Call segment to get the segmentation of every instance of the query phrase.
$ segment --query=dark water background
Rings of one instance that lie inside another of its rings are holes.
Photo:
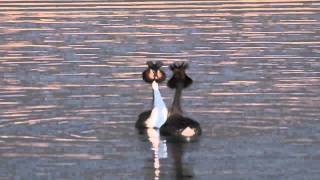
[[[179,172],[195,179],[309,179],[319,179],[320,173],[320,0],[188,0],[158,1],[46,0],[0,0],[0,179],[149,179],[156,178],[150,141],[135,131],[134,124],[139,113],[151,107],[151,87],[140,79],[147,60],[162,60],[165,64],[165,71],[170,75],[167,65],[175,61],[188,61],[190,65],[189,74],[194,80],[193,86],[185,91],[183,105],[186,114],[201,123],[203,134],[199,142],[188,144],[174,144],[167,142],[168,157],[160,160],[160,179],[174,179]],[[171,103],[173,93],[163,83],[160,88],[167,105]]]

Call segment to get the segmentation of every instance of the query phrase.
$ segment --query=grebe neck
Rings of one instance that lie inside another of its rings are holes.
[[[182,114],[181,101],[182,92],[183,88],[183,83],[178,83],[176,87],[174,98],[170,111],[170,114]]]
[[[158,85],[154,86],[153,87],[153,107],[165,107],[165,104],[162,98]],[[158,84],[155,82],[154,82],[154,83]]]
[[[148,118],[146,122],[146,126],[149,128],[160,128],[165,122],[167,118],[168,111],[164,101],[163,100],[161,94],[159,90],[158,84],[154,81],[152,84],[153,92],[153,109],[152,109],[150,117]]]

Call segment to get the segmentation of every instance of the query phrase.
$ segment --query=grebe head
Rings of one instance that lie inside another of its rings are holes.
[[[178,83],[179,84],[183,85],[183,88],[186,88],[191,85],[193,81],[186,73],[186,69],[188,68],[188,64],[184,62],[181,63],[177,62],[176,63],[169,65],[170,69],[173,73],[172,77],[170,79],[167,84],[169,88],[173,88],[171,89],[177,88]]]
[[[148,66],[148,68],[142,73],[143,79],[144,81],[148,83],[153,83],[151,82],[156,81],[157,83],[161,83],[162,82],[166,79],[166,75],[163,70],[160,69],[163,64],[161,61],[157,61],[155,62],[151,61],[147,61],[146,63]]]

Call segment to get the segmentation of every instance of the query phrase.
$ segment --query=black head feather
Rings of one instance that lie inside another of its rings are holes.
[[[189,67],[188,63],[184,62],[178,62],[171,64],[169,67],[173,74],[171,78],[168,82],[167,84],[169,88],[175,88],[179,85],[183,85],[183,88],[187,88],[188,87],[192,84],[193,80],[187,75],[185,71]]]

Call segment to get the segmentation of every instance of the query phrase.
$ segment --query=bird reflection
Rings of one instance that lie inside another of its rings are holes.
[[[168,142],[168,151],[169,157],[173,159],[174,175],[176,180],[177,179],[184,179],[193,178],[194,176],[192,171],[192,167],[188,166],[183,161],[183,156],[186,149],[186,147],[188,144],[181,142]]]
[[[159,129],[149,128],[145,130],[148,137],[148,139],[151,144],[151,148],[153,152],[153,162],[154,174],[154,178],[152,178],[156,180],[159,179],[160,175],[160,159],[168,158],[167,157],[167,149],[166,140],[161,140],[160,136]]]
[[[162,170],[161,176],[165,176],[168,175],[168,166],[168,162],[173,163],[169,167],[173,167],[169,171],[173,170],[173,174],[170,173],[170,179],[188,179],[194,177],[192,167],[189,163],[184,162],[184,156],[185,152],[189,149],[189,144],[182,142],[173,141],[169,139],[161,139],[160,132],[159,134],[159,129],[149,128],[145,129],[144,133],[147,137],[151,145],[151,149],[153,154],[152,159],[153,166],[151,173],[149,168],[146,169],[147,174],[152,174],[154,180],[161,179],[164,177],[160,177],[160,173]],[[161,162],[167,165],[161,167]],[[198,142],[194,142],[193,145]],[[163,159],[167,159],[164,162]]]
[[[169,178],[168,175],[170,176],[170,179],[185,179],[194,178],[193,170],[189,163],[184,161],[184,156],[185,152],[189,152],[194,150],[198,146],[197,141],[191,143],[187,143],[168,138],[164,139],[160,136],[159,129],[153,128],[148,128],[140,131],[139,130],[139,134],[143,135],[147,139],[151,146],[152,156],[152,166],[147,165],[145,171],[148,177],[147,179],[151,179],[150,176],[152,173],[152,179],[156,180],[161,179],[165,179]],[[170,166],[170,170],[166,169]],[[173,170],[173,174],[167,172],[172,172]],[[147,167],[152,167],[151,169]]]

